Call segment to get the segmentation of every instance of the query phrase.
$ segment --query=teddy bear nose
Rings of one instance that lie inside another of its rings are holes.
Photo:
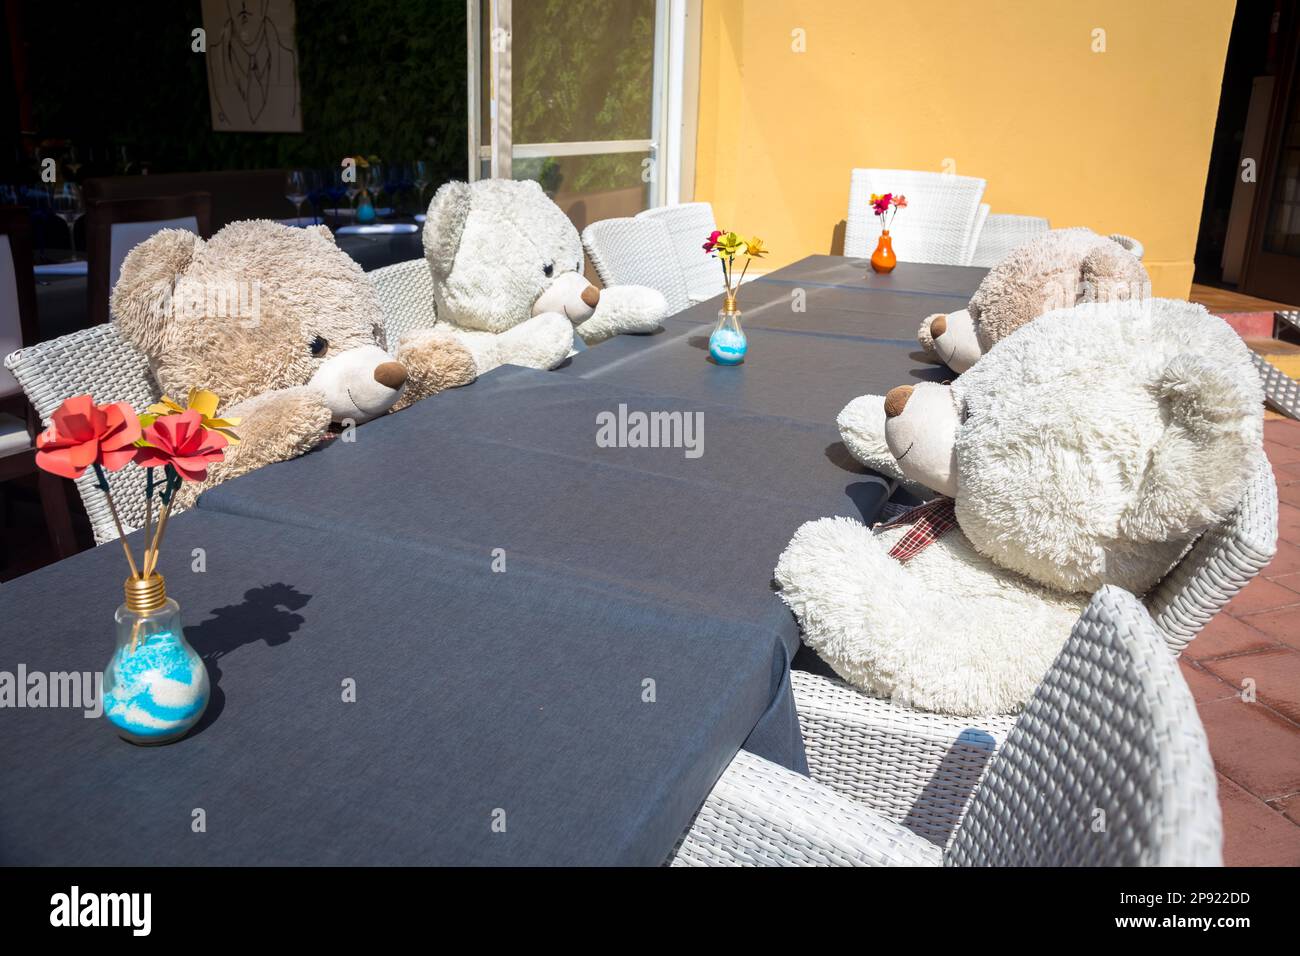
[[[884,408],[887,418],[894,418],[902,412],[913,391],[913,387],[909,385],[897,386],[888,392],[885,397]]]
[[[395,361],[380,363],[375,369],[373,375],[375,380],[380,384],[388,388],[396,390],[402,387],[407,379],[407,371],[403,365]]]
[[[932,338],[937,338],[943,335],[946,330],[947,324],[946,319],[946,315],[937,315],[931,323],[930,328],[930,333]]]
[[[599,290],[589,283],[580,296],[583,302],[589,307],[594,309],[598,305],[600,294]]]

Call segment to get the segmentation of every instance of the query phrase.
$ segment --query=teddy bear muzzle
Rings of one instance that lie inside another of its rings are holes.
[[[955,452],[956,431],[960,421],[949,387],[933,383],[920,383],[916,386],[906,385],[892,389],[885,397],[885,438],[899,468],[905,476],[949,497],[956,497],[957,490]]]
[[[600,300],[600,291],[593,286],[579,272],[567,272],[556,276],[550,284],[539,296],[535,302],[532,311],[533,316],[552,312],[562,314],[576,325],[592,317]]]
[[[930,332],[936,356],[955,372],[961,373],[966,371],[980,359],[982,352],[975,330],[973,318],[967,308],[943,315],[938,315],[931,321]]]
[[[376,345],[368,345],[333,354],[323,362],[308,383],[323,394],[335,422],[365,422],[387,412],[400,396],[408,378],[407,369],[386,351]]]

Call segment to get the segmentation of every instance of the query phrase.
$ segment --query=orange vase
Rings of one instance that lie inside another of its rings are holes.
[[[877,246],[870,259],[873,270],[878,273],[889,273],[895,268],[897,261],[892,246],[892,241],[888,230],[882,230]]]

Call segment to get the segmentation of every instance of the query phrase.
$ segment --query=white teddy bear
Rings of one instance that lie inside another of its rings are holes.
[[[594,344],[616,334],[654,331],[667,313],[667,303],[659,291],[637,286],[618,286],[598,290],[583,277],[583,252],[578,231],[536,182],[493,179],[472,183],[450,182],[438,189],[429,207],[423,233],[425,255],[432,272],[438,326],[450,325],[475,356],[480,374],[503,363],[546,369],[555,367],[573,352],[575,331],[584,344]]]
[[[918,341],[925,351],[957,373],[968,371],[995,343],[1047,312],[1086,302],[1144,300],[1150,296],[1149,279],[1140,261],[1120,243],[1081,227],[1048,231],[1017,247],[987,273],[964,310],[927,316],[918,330]],[[836,421],[847,449],[864,465],[895,479],[903,478],[884,441],[883,397],[868,394],[851,401],[841,412]],[[928,498],[927,490],[905,480],[904,487],[914,494]]]
[[[875,530],[845,518],[820,519],[801,526],[780,559],[774,575],[808,642],[846,681],[909,707],[967,715],[1013,711],[1028,700],[1092,593],[1107,583],[1144,595],[1176,562],[1198,535],[1230,513],[1262,458],[1262,388],[1245,345],[1227,325],[1195,304],[1158,299],[1140,303],[1096,303],[1050,312],[1004,339],[950,386],[926,383],[894,389],[884,399],[887,444],[906,476],[945,495]]]

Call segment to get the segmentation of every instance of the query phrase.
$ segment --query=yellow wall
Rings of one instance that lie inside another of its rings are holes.
[[[942,170],[946,158],[955,161],[955,173],[985,177],[992,212],[1046,215],[1054,226],[1087,225],[1103,233],[1124,232],[1142,240],[1156,295],[1187,296],[1234,0],[885,0],[703,0],[700,89],[695,198],[713,202],[719,225],[762,235],[774,250],[768,268],[814,253],[831,252],[836,225],[845,217],[850,170],[856,166]],[[1106,52],[1093,53],[1093,29],[1105,29]],[[805,30],[806,52],[792,51],[794,29]]]

